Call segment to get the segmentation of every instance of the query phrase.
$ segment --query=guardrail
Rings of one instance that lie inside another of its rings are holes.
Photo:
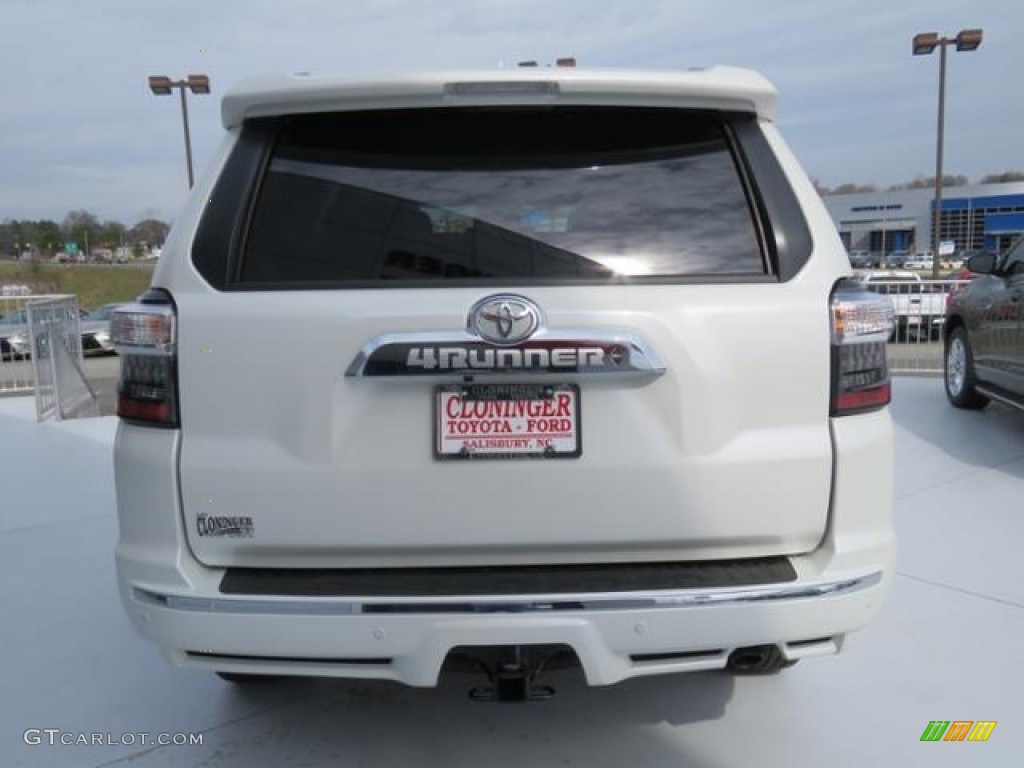
[[[37,417],[40,421],[51,416],[60,419],[98,414],[96,396],[84,373],[79,310],[76,296],[61,295],[33,296],[0,296],[0,394],[35,394]]]

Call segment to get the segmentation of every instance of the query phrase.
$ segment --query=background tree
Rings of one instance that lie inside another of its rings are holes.
[[[820,196],[825,196],[831,193],[831,190],[825,185],[816,177],[811,177],[812,184]]]
[[[67,214],[62,223],[62,233],[67,241],[78,243],[83,252],[87,252],[88,249],[96,246],[101,227],[96,216],[86,210],[74,210]]]
[[[1014,171],[1007,171],[1005,172],[989,174],[983,177],[980,183],[985,184],[1007,183],[1024,181],[1024,172]]]
[[[97,245],[101,247],[113,249],[118,247],[123,244],[126,232],[126,226],[119,222],[114,220],[106,220],[101,226],[97,234]]]
[[[163,246],[170,228],[169,224],[154,217],[143,219],[129,230],[118,220],[110,219],[100,222],[95,215],[85,210],[75,210],[68,213],[60,224],[53,220],[5,219],[0,223],[0,254],[17,258],[27,251],[38,257],[51,258],[64,249],[65,242],[75,242],[83,254],[96,248],[106,248],[115,249],[121,246],[130,247],[136,257],[145,256],[149,249]]]
[[[154,218],[148,218],[142,220],[129,230],[128,235],[130,241],[134,243],[143,242],[149,247],[161,247],[165,241],[170,228],[167,223]]]
[[[27,220],[14,221],[15,249],[15,255],[20,258],[23,253],[31,251],[36,244],[37,240],[37,228],[34,221]]]
[[[63,239],[60,227],[55,221],[49,220],[40,220],[35,222],[37,245],[42,253],[48,256],[52,256],[58,251],[62,249]]]
[[[6,254],[16,257],[20,255],[21,245],[24,241],[24,239],[21,222],[17,220],[6,219],[0,227],[0,250]]]
[[[853,183],[844,183],[833,189],[831,193],[834,194],[845,194],[860,193],[877,192],[878,188],[874,185],[860,185]]]
[[[889,190],[901,190],[924,189],[934,188],[935,184],[935,176],[925,177],[918,177],[912,181],[898,184],[888,187]],[[943,187],[963,186],[968,184],[968,178],[964,175],[957,175],[943,174]]]

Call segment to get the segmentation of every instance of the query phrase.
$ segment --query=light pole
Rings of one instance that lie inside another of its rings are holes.
[[[982,29],[966,29],[961,31],[953,38],[939,37],[938,33],[919,33],[913,37],[913,55],[927,55],[932,53],[936,47],[940,47],[940,66],[936,156],[935,193],[932,227],[932,250],[933,258],[932,277],[937,280],[940,262],[939,251],[942,195],[945,91],[946,63],[946,47],[954,43],[957,51],[974,51],[980,46],[982,39]]]
[[[181,93],[181,105],[185,147],[186,161],[189,188],[191,189],[194,183],[189,126],[186,97],[186,89],[190,90],[195,94],[210,94],[210,84],[209,77],[205,75],[188,75],[185,80],[174,81],[165,76],[151,76],[147,79],[152,92],[157,95],[170,95],[176,87]]]

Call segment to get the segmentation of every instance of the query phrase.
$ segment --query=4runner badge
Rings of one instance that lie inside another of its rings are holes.
[[[346,377],[396,377],[421,376],[474,377],[491,374],[551,374],[563,379],[570,373],[574,378],[592,375],[626,377],[655,378],[665,372],[664,364],[647,342],[633,331],[603,328],[553,330],[543,327],[542,311],[533,301],[514,294],[496,294],[478,301],[470,308],[465,329],[461,332],[430,331],[387,334],[373,338],[361,349],[346,371]]]

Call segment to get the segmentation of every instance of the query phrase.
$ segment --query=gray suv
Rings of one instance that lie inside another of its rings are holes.
[[[1000,257],[990,253],[979,253],[969,258],[967,268],[978,276],[952,296],[947,309],[945,328],[945,383],[948,399],[954,406],[971,409],[983,408],[992,400],[1024,409],[1024,237]]]

